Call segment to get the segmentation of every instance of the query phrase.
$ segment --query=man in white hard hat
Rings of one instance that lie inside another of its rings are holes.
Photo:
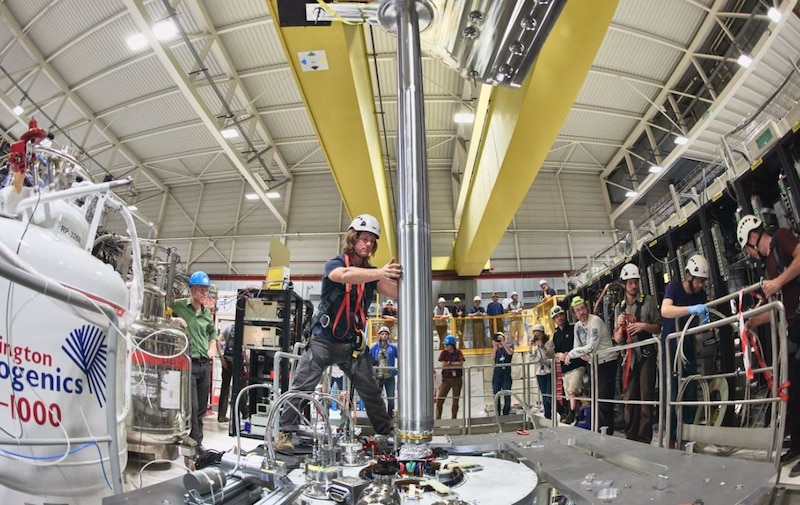
[[[456,328],[456,333],[459,343],[459,348],[464,348],[465,317],[467,316],[467,308],[464,306],[460,297],[456,296],[453,300],[453,304],[450,308],[451,315],[454,319]]]
[[[396,344],[390,342],[390,329],[386,326],[382,326],[378,331],[378,341],[373,344],[370,349],[370,353],[376,365],[375,373],[380,390],[384,391],[387,399],[387,411],[390,417],[394,415],[395,399],[395,392],[397,369],[397,358],[398,350]]]
[[[479,294],[473,298],[473,305],[470,309],[468,317],[474,318],[472,325],[472,336],[473,348],[479,348],[488,347],[486,340],[485,318],[486,314],[485,308],[481,304],[482,300]]]
[[[620,277],[624,290],[624,297],[615,310],[616,318],[615,341],[619,344],[638,343],[661,333],[661,317],[658,304],[654,297],[642,293],[640,287],[641,277],[639,269],[635,264],[629,263],[622,267]],[[626,350],[623,367],[623,400],[628,401],[655,401],[655,395],[657,360],[655,344]],[[650,444],[653,436],[653,405],[627,403],[625,407],[625,433],[627,439]]]
[[[518,293],[515,291],[511,293],[511,299],[506,308],[507,313],[511,314],[511,317],[509,325],[509,331],[510,337],[516,346],[518,344],[526,340],[526,336],[522,314],[524,307],[523,303],[518,297]]]
[[[551,297],[557,295],[554,289],[550,288],[546,280],[542,278],[539,282],[540,289],[542,290],[542,301],[545,301]]]
[[[437,304],[433,311],[434,327],[439,337],[440,345],[440,349],[444,349],[443,342],[444,338],[448,333],[448,325],[451,315],[446,303],[446,299],[443,297],[438,297]]]
[[[800,242],[793,232],[786,228],[780,228],[770,234],[766,231],[760,218],[753,215],[745,215],[737,224],[737,238],[739,246],[748,257],[764,262],[768,278],[763,284],[763,292],[769,297],[781,290],[787,321],[787,344],[789,359],[788,371],[790,384],[787,408],[788,412],[788,430],[791,441],[789,449],[781,457],[781,463],[785,464],[800,458],[800,361],[797,356],[800,345],[800,283],[797,278],[800,273]],[[770,322],[770,313],[767,312],[746,320],[746,326],[751,329]],[[790,471],[791,478],[800,475],[800,463],[796,463]]]
[[[382,267],[376,268],[370,262],[377,249],[381,226],[373,215],[363,214],[353,219],[342,241],[342,253],[326,262],[322,281],[321,300],[312,319],[311,335],[306,352],[300,357],[289,392],[314,392],[323,372],[329,365],[338,364],[358,392],[374,430],[381,435],[392,434],[392,423],[381,397],[381,393],[372,370],[370,359],[366,355],[366,339],[364,335],[367,319],[367,308],[374,298],[375,291],[392,298],[397,298],[398,281],[402,275],[402,266],[393,258]],[[278,451],[293,452],[292,433],[300,428],[304,401],[296,399],[284,407],[280,420],[280,432],[274,445]]]
[[[671,282],[666,288],[661,307],[662,325],[661,339],[664,344],[668,335],[683,327],[688,317],[693,315],[698,323],[708,322],[709,316],[708,308],[704,305],[708,299],[707,294],[704,288],[709,274],[709,263],[702,255],[693,255],[686,263],[683,279]],[[694,375],[697,370],[697,360],[694,337],[685,338],[682,352],[686,359],[682,376]],[[671,409],[670,447],[675,447],[676,441],[677,417]],[[690,406],[684,406],[682,418],[683,423],[693,423],[696,409]],[[696,381],[691,381],[687,385],[683,398],[692,399],[696,398]],[[677,350],[677,341],[673,340],[669,345],[662,347],[670,352],[671,362],[675,364],[675,357]],[[666,356],[662,360],[662,379],[672,376],[672,371],[666,369]],[[677,398],[677,380],[672,377],[672,401]],[[666,403],[666,383],[662,380],[662,404]]]

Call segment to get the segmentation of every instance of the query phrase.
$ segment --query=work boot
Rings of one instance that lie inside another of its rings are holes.
[[[275,442],[275,450],[285,453],[292,453],[294,450],[294,446],[292,440],[292,433],[288,432],[279,432],[278,436]]]
[[[576,413],[574,410],[570,410],[565,420],[564,421],[565,424],[573,424],[576,420]]]
[[[800,463],[796,463],[791,469],[789,473],[789,477],[792,478],[800,476]]]
[[[800,449],[795,449],[791,448],[780,457],[780,463],[785,464],[790,462],[800,457]]]

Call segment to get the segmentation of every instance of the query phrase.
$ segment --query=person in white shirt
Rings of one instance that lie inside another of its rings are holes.
[[[590,314],[587,302],[582,298],[576,295],[571,302],[571,307],[578,321],[575,325],[575,345],[564,360],[564,363],[569,364],[571,360],[579,358],[590,361],[591,355],[610,348],[614,346],[611,334],[602,319],[594,314]],[[599,400],[614,398],[617,366],[617,353],[604,353],[597,356],[597,387]],[[614,431],[614,404],[603,402],[598,405],[598,427],[607,426],[607,435],[612,435]]]

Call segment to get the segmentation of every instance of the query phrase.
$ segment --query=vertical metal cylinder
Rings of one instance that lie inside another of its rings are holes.
[[[415,0],[392,0],[397,16],[398,134],[398,197],[397,206],[399,260],[405,271],[399,287],[399,326],[402,330],[402,340],[399,346],[399,413],[398,436],[404,442],[425,443],[431,439],[433,426],[433,329],[431,313],[432,301],[432,288],[428,181],[419,23]]]

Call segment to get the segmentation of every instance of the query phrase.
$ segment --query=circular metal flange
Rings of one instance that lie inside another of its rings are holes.
[[[398,26],[397,11],[395,4],[398,0],[384,0],[378,9],[377,14],[377,18],[380,25],[387,31],[396,35]],[[433,7],[428,0],[410,0],[415,2],[415,7],[417,12],[419,31],[422,32],[431,26],[434,16],[434,11]]]

